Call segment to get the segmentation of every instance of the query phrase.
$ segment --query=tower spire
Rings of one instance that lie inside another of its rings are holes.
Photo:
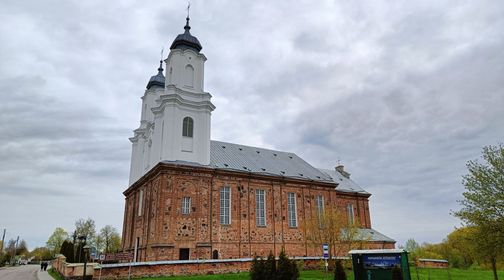
[[[163,63],[162,58],[163,60],[163,54],[164,48],[162,48],[161,53],[160,61],[160,65],[158,69],[158,72],[162,74],[163,68]]]
[[[187,11],[186,24],[184,27],[185,31],[188,32],[189,32],[190,28],[191,28],[189,24],[190,19],[189,14],[190,16],[190,1],[188,1]]]

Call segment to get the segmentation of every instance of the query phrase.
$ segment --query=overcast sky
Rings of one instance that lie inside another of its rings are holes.
[[[316,167],[333,168],[340,160],[355,181],[372,194],[370,201],[373,228],[397,240],[399,245],[410,237],[422,242],[439,242],[460,223],[449,211],[457,209],[463,190],[460,177],[466,173],[465,162],[479,157],[483,146],[504,141],[504,1],[315,1],[197,1],[191,4],[191,33],[198,37],[207,56],[205,90],[211,93],[216,109],[212,116],[212,139],[294,152]],[[41,246],[57,226],[73,231],[75,219],[91,217],[96,221],[98,229],[108,223],[122,230],[124,199],[122,192],[128,184],[132,130],[139,126],[141,98],[148,80],[156,71],[162,46],[166,51],[185,23],[187,1],[39,1],[4,0],[0,4],[0,228],[7,228],[7,240],[20,235],[30,247]]]

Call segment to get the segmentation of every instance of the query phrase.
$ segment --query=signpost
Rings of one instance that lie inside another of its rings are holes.
[[[325,243],[322,245],[323,253],[323,257],[325,261],[325,270],[327,276],[328,270],[328,266],[329,250],[329,244]]]

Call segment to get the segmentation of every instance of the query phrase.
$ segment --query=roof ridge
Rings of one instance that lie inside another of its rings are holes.
[[[300,158],[296,153],[283,151],[279,150],[275,150],[266,148],[252,146],[240,144],[235,143],[227,142],[216,140],[210,140],[211,142],[228,144],[233,145],[245,147],[255,149],[259,149],[267,151],[282,153],[287,154],[291,154],[295,155]]]

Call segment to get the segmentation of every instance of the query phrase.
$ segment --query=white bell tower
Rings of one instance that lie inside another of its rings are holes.
[[[210,140],[211,112],[216,108],[210,101],[212,96],[204,90],[204,64],[207,58],[200,52],[202,47],[197,38],[190,34],[189,18],[187,16],[184,33],[178,35],[171,45],[169,56],[165,59],[166,69],[166,78],[162,74],[162,66],[158,75],[152,77],[148,85],[146,93],[143,98],[142,116],[140,129],[135,130],[135,136],[130,139],[133,144],[130,178],[130,185],[139,179],[160,161],[177,162],[181,164],[187,163],[205,165],[210,164]],[[163,76],[163,84],[160,83],[161,79],[159,75]],[[162,84],[162,91],[158,86]],[[154,78],[155,84],[151,85]]]

